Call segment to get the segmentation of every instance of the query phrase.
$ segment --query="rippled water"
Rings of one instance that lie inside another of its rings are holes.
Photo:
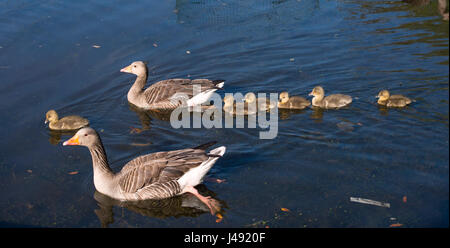
[[[449,87],[449,23],[439,15],[437,1],[421,4],[397,1],[257,0],[172,0],[143,2],[125,1],[70,1],[49,0],[45,1],[0,1],[0,112],[2,116],[0,151],[0,226],[89,227],[351,227],[387,227],[398,222],[405,227],[449,227]],[[225,92],[278,92],[287,90],[293,94],[306,96],[315,85],[322,85],[328,93],[344,93],[354,96],[354,102],[347,109],[323,111],[279,111],[278,136],[271,140],[259,140],[259,129],[174,129],[167,120],[132,108],[127,102],[126,94],[134,79],[131,75],[120,73],[120,69],[135,60],[148,61],[150,82],[171,78],[197,78],[226,79]],[[63,147],[59,140],[67,140],[73,133],[52,133],[44,126],[45,112],[54,108],[62,115],[76,114],[86,117],[100,134],[113,169],[117,170],[129,160],[141,154],[195,146],[213,140],[228,147],[227,153],[215,164],[199,191],[220,200],[224,208],[223,219],[218,224],[201,203],[188,195],[163,201],[150,201],[139,204],[122,204],[96,192],[92,182],[91,156],[85,147]],[[382,109],[376,105],[374,96],[384,88],[417,100],[405,109]],[[390,209],[352,202],[349,197],[359,197],[390,203]],[[133,128],[143,128],[141,133],[132,132]],[[214,178],[225,179],[223,183],[214,182]]]

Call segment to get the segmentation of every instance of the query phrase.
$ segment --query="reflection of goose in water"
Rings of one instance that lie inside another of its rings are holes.
[[[129,109],[134,112],[135,112],[139,119],[141,123],[141,127],[140,128],[136,127],[129,127],[133,130],[131,131],[139,133],[143,131],[148,130],[151,128],[151,124],[153,119],[156,119],[164,121],[170,121],[170,116],[172,111],[168,110],[160,111],[144,110],[130,103],[129,104]]]
[[[196,217],[205,213],[209,213],[209,208],[198,199],[198,198],[191,194],[185,194],[170,198],[158,200],[130,201],[119,201],[101,193],[96,190],[94,194],[94,198],[97,202],[99,208],[94,210],[95,213],[99,219],[102,227],[107,227],[114,222],[114,216],[113,207],[116,206],[127,209],[133,212],[149,217],[162,219],[170,217],[180,218],[181,217]],[[202,194],[210,195],[214,196],[215,194],[202,185],[198,187]],[[226,206],[225,202],[220,201],[222,214],[223,214],[223,210]]]
[[[301,19],[307,18],[313,14],[315,9],[319,9],[319,0],[308,1],[286,0],[273,1],[275,0],[253,0],[243,1],[237,0],[224,2],[213,0],[176,0],[175,12],[177,15],[177,22],[181,24],[196,26],[198,27],[207,25],[213,27],[232,27],[245,28],[245,25],[238,25],[241,23],[247,21],[253,17],[260,17],[258,27],[265,27],[273,25],[298,22]]]
[[[61,137],[64,135],[65,136],[73,136],[76,132],[78,130],[69,131],[71,130],[63,130],[65,131],[59,130],[49,130],[49,135],[50,135],[49,139],[49,143],[53,145],[57,145],[61,141]]]
[[[290,118],[292,115],[304,113],[308,110],[302,109],[285,109],[279,108],[278,110],[279,114],[279,118],[282,120],[286,120]]]
[[[442,17],[443,20],[448,21],[449,19],[449,12],[445,12],[445,11],[447,8],[447,0],[437,0],[438,4],[438,12]],[[414,6],[425,6],[429,4],[430,2],[430,0],[402,0],[402,2],[405,2]]]
[[[310,118],[316,121],[317,122],[321,122],[323,118],[323,114],[326,110],[322,108],[312,108],[312,112],[310,116]]]
[[[152,120],[155,119],[163,121],[170,121],[171,115],[173,110],[157,110],[159,111],[147,110],[141,109],[130,103],[129,104],[129,109],[136,113],[141,123],[141,127],[130,127],[132,133],[140,133],[151,128]],[[214,111],[215,105],[200,105],[198,107],[201,114],[207,110]],[[193,110],[197,110],[191,107],[186,109],[190,115],[190,120],[194,119],[193,118]],[[215,115],[211,115],[212,120]],[[181,118],[181,115],[178,117]]]

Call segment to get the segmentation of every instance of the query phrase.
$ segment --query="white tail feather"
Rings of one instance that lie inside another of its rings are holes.
[[[200,105],[203,103],[204,103],[209,100],[209,99],[212,95],[217,89],[209,89],[211,90],[207,90],[196,95],[191,98],[186,102],[188,106]]]
[[[195,186],[201,183],[202,182],[204,177],[207,173],[212,167],[219,158],[220,157],[211,157],[198,166],[189,170],[181,177],[177,180],[181,188],[182,189],[187,186]],[[210,151],[209,154],[211,154],[223,156],[226,151],[226,147],[225,146],[221,146]]]
[[[223,88],[225,82],[222,82],[217,84],[214,86],[221,88]]]

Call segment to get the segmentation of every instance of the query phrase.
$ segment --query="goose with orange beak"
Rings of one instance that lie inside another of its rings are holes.
[[[173,79],[163,80],[153,84],[149,87],[144,89],[148,76],[148,69],[145,63],[141,61],[136,61],[120,70],[121,72],[133,74],[137,76],[136,80],[128,92],[127,97],[128,101],[134,105],[140,108],[152,110],[172,110],[180,106],[184,106],[188,107],[202,104],[208,101],[215,91],[223,88],[224,80],[194,79]]]
[[[210,142],[193,148],[189,148],[178,150],[158,152],[140,156],[130,161],[124,165],[120,172],[114,173],[110,168],[104,148],[98,133],[90,127],[86,127],[81,129],[71,138],[63,143],[64,146],[73,145],[79,145],[87,147],[91,153],[93,169],[93,176],[95,188],[101,193],[118,200],[127,201],[134,201],[150,199],[160,199],[167,198],[186,193],[190,193],[194,195],[209,207],[212,215],[221,209],[218,201],[210,197],[206,197],[199,194],[195,187],[202,182],[204,177],[212,167],[224,154],[226,150],[225,145],[206,152],[206,150],[217,142]]]

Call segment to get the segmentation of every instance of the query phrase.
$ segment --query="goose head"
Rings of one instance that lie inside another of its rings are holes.
[[[243,101],[248,104],[255,102],[256,102],[256,96],[253,92],[249,92],[244,96],[244,100]]]
[[[384,90],[380,91],[378,95],[375,97],[380,99],[378,100],[380,101],[385,101],[389,99],[390,95],[389,91],[387,90]]]
[[[120,72],[122,72],[134,74],[138,76],[146,76],[147,74],[147,67],[145,63],[141,61],[135,61],[128,66],[121,69]]]
[[[289,96],[288,92],[281,92],[279,96],[279,102],[285,104],[283,103],[287,103],[289,100]]]
[[[80,129],[80,130],[71,138],[63,143],[64,146],[69,145],[79,145],[89,147],[95,144],[99,141],[99,138],[97,132],[93,129],[89,127],[88,127]]]
[[[223,99],[224,103],[224,107],[227,106],[233,106],[234,100],[234,98],[232,94],[229,94],[225,95]]]
[[[58,115],[55,110],[50,110],[46,113],[46,117],[45,124],[49,122],[52,123],[58,121],[59,118]]]
[[[315,86],[311,92],[310,94],[309,92],[309,96],[315,96],[313,97],[323,98],[324,96],[324,90],[321,86],[317,86],[316,87]]]

